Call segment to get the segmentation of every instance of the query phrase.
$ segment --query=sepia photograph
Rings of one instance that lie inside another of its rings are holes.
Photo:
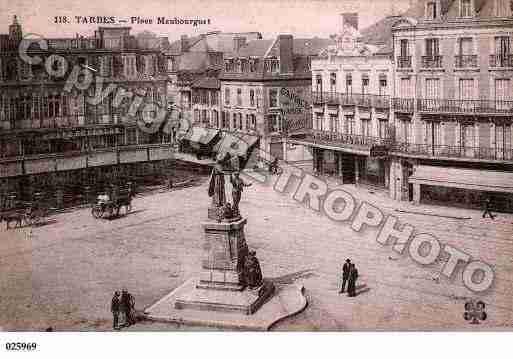
[[[302,333],[301,342],[314,332],[480,332],[475,341],[492,332],[513,331],[513,0],[161,0],[109,2],[98,0],[0,0],[0,336],[21,333],[73,332],[78,339],[88,331],[131,338],[133,333],[206,333],[274,332]],[[37,351],[38,340],[2,339],[2,352]]]

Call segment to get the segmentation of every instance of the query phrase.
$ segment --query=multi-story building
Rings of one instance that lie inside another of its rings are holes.
[[[288,144],[286,134],[292,126],[292,122],[310,121],[311,117],[310,110],[311,62],[321,49],[334,42],[329,39],[312,38],[308,39],[294,39],[292,35],[280,35],[275,39],[250,41],[225,59],[224,68],[220,77],[221,83],[221,113],[219,127],[228,130],[256,134],[259,138],[259,144],[262,157],[268,160],[275,157],[295,161],[308,160],[309,153],[300,146]]]
[[[513,3],[509,0],[422,0],[417,3],[411,17],[403,17],[395,23],[393,29],[394,74],[395,92],[392,104],[396,128],[396,143],[391,152],[392,163],[390,180],[393,184],[390,189],[392,198],[425,203],[448,203],[469,207],[478,207],[485,196],[491,196],[497,208],[513,210],[513,57],[511,47],[513,35]]]
[[[18,48],[24,40],[21,26],[15,17],[7,35],[0,35],[1,50],[0,55],[0,177],[2,198],[9,191],[24,199],[30,199],[33,191],[42,191],[48,194],[57,194],[57,204],[62,205],[67,193],[82,192],[85,185],[112,181],[117,178],[144,174],[151,170],[163,167],[171,157],[170,135],[144,121],[146,104],[164,105],[166,96],[166,64],[158,45],[161,41],[151,41],[145,36],[143,43],[139,43],[137,38],[131,35],[129,27],[99,27],[93,37],[55,38],[45,40],[46,46],[30,45],[26,56],[33,58],[38,57],[42,60],[39,64],[26,62],[19,54]],[[87,71],[94,80],[89,87],[73,86],[77,67],[81,71],[75,82],[84,83]],[[132,93],[132,99],[141,98],[137,107],[129,98],[115,100],[121,90]],[[99,101],[91,101],[98,93],[97,83],[100,77],[104,83],[100,89],[107,93]],[[107,92],[108,85],[117,90]]]
[[[390,95],[392,91],[393,75],[390,57],[391,44],[378,42],[367,30],[364,35],[358,31],[358,13],[345,13],[341,15],[342,25],[340,33],[334,37],[335,43],[321,51],[318,58],[312,61],[312,93],[313,129],[311,135],[305,139],[294,141],[309,148],[313,156],[313,168],[316,173],[338,176],[343,183],[366,183],[388,188],[389,176],[389,160],[382,155],[383,146],[389,144],[391,140]],[[377,28],[372,32],[381,36],[382,30]],[[391,19],[386,19],[388,25]]]
[[[196,125],[211,127],[219,127],[220,113],[220,90],[221,86],[217,71],[209,71],[207,75],[196,80],[192,85],[192,102],[193,124]]]
[[[206,76],[211,77],[210,70],[217,70],[223,67],[223,59],[226,54],[237,51],[239,47],[252,40],[261,39],[261,34],[257,32],[245,32],[235,33],[215,31],[193,37],[189,37],[183,34],[180,39],[174,42],[164,51],[168,62],[168,87],[167,91],[169,103],[176,105],[184,111],[191,111],[192,86],[197,80]]]

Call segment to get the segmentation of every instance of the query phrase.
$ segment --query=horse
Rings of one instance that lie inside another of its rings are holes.
[[[0,223],[4,221],[6,222],[6,229],[8,230],[11,228],[10,225],[11,222],[15,222],[15,228],[17,227],[16,226],[21,227],[24,219],[25,221],[26,219],[26,213],[21,213],[17,211],[13,211],[8,213],[0,214]]]

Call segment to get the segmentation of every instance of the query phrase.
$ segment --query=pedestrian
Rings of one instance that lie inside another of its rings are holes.
[[[129,306],[129,320],[128,320],[130,325],[134,325],[136,323],[135,302],[135,298],[129,293],[128,292]]]
[[[492,213],[490,208],[491,206],[491,201],[489,197],[487,197],[484,204],[485,208],[483,213],[482,218],[485,218],[486,216],[487,213],[493,221],[494,217]]]
[[[356,294],[356,281],[358,277],[358,272],[356,268],[354,263],[353,262],[350,266],[349,276],[348,281],[348,296],[353,298]]]
[[[117,291],[115,291],[111,303],[111,311],[113,315],[113,329],[118,330],[119,328],[119,324],[120,304],[120,293]]]
[[[345,286],[349,277],[349,275],[351,263],[350,259],[346,259],[345,263],[343,264],[342,271],[342,281],[341,288],[339,292],[339,293],[343,293],[345,289]]]
[[[133,296],[125,289],[122,290],[121,299],[121,309],[123,313],[124,317],[124,326],[129,326],[135,324],[135,301]]]
[[[121,326],[128,326],[130,322],[130,300],[128,291],[124,288],[121,293],[120,307],[121,321]]]

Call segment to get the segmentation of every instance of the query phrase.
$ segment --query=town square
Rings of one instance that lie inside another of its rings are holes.
[[[193,13],[182,4],[151,9],[148,4],[125,3],[119,11],[106,12],[107,5],[91,1],[99,9],[94,15],[59,9],[43,26],[25,6],[18,5],[1,15],[0,54],[0,330],[12,332],[37,332],[320,331],[510,331],[513,324],[513,245],[513,3],[509,0],[423,0],[383,1],[366,8],[368,2],[334,1],[261,2],[248,0],[248,11],[192,0]],[[279,15],[291,10],[289,25]]]

